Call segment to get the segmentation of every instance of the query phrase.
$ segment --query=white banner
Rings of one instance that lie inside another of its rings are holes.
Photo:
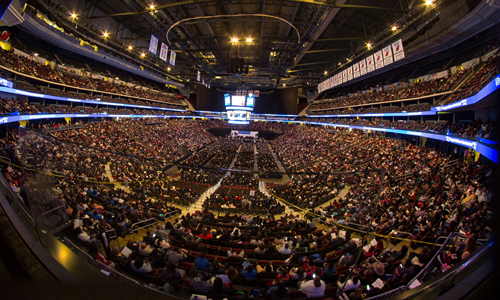
[[[376,69],[380,69],[384,67],[383,56],[382,52],[381,50],[374,53],[374,57],[375,65]]]
[[[175,51],[171,50],[169,63],[173,66],[175,66],[176,55]]]
[[[199,82],[201,78],[201,73],[199,70],[197,73],[197,81]]]
[[[353,67],[351,66],[347,69],[348,71],[348,80],[352,80],[353,78]]]
[[[386,66],[392,63],[393,63],[393,56],[390,44],[389,46],[383,48],[384,61],[384,65]]]
[[[394,57],[394,61],[397,61],[404,58],[405,56],[405,55],[401,38],[399,40],[393,43],[392,44],[392,48]]]
[[[360,76],[367,74],[365,73],[367,73],[366,66],[366,61],[367,60],[363,59],[359,62]]]
[[[159,54],[160,59],[164,60],[165,61],[167,60],[168,48],[168,46],[162,42],[161,46],[160,55]]]
[[[343,79],[343,72],[339,72],[341,73],[338,73],[338,80],[339,84],[342,84],[344,82]]]
[[[348,77],[347,70],[348,69],[342,71],[342,80],[344,83],[347,82],[348,78],[347,80]]]
[[[353,66],[353,77],[356,78],[360,76],[360,74],[359,63],[355,63]]]
[[[152,54],[156,55],[158,46],[158,38],[153,35],[151,35],[149,48],[149,52],[154,53]]]
[[[369,55],[366,59],[367,70],[367,74],[369,72],[371,72],[375,70],[375,64],[373,55]]]

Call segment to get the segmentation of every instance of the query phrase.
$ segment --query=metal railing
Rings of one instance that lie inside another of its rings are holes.
[[[100,270],[104,274],[113,279],[129,287],[136,289],[141,290],[142,288],[141,284],[135,280],[128,277],[124,274],[120,273],[114,269],[105,264],[100,261],[95,260],[95,264],[91,264],[95,267]],[[107,272],[108,273],[104,273],[103,271]]]
[[[87,261],[88,263],[97,268],[97,265],[96,260],[93,259],[89,254],[85,252],[74,244],[68,238],[64,237],[63,239],[63,243],[71,250],[80,257]]]
[[[70,125],[66,125],[55,127],[54,127],[45,128],[41,131],[46,134],[48,133],[61,131],[84,128],[85,127],[81,124],[68,124]]]
[[[153,225],[154,227],[157,223],[157,222],[156,218],[152,218],[141,221],[140,221],[131,225],[131,231],[133,235],[134,242],[136,241],[135,236],[135,232],[140,229],[149,227]]]
[[[49,192],[46,194],[58,205],[51,209],[44,212],[39,216],[41,222],[50,230],[52,234],[56,233],[70,225],[71,223],[69,216],[66,210],[66,205],[60,200]],[[57,220],[53,217],[57,217]]]
[[[115,239],[116,237],[116,240],[120,249],[121,249],[121,247],[116,230],[115,229],[111,229],[104,232],[105,233],[108,240],[108,244],[111,239]],[[108,235],[108,233],[113,233],[113,235]]]

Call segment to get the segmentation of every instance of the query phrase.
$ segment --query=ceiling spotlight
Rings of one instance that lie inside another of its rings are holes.
[[[72,13],[71,16],[74,20],[77,16],[75,13]]]
[[[105,38],[108,37],[109,34],[106,32],[104,32],[103,35]]]
[[[151,4],[150,7],[151,10],[154,10],[155,8],[154,4]]]
[[[234,37],[231,39],[231,41],[233,44],[238,42],[238,38]]]
[[[397,29],[397,27],[396,26],[392,26],[392,31],[396,31]]]
[[[38,56],[38,53],[34,53],[34,56]]]
[[[133,48],[132,44],[131,46],[130,44],[128,47],[128,50],[132,50]]]
[[[283,87],[286,87],[286,85],[287,84],[283,83]]]
[[[324,71],[324,75],[327,75],[329,73],[326,71]]]
[[[430,5],[434,2],[431,0],[426,0],[425,3],[425,5],[429,6]]]
[[[146,54],[143,52],[141,53],[141,57],[145,57]]]
[[[251,43],[252,41],[252,37],[251,39],[250,37],[246,39],[247,44],[248,43]]]
[[[167,71],[171,71],[171,67],[169,67],[168,66]]]
[[[215,76],[215,79],[221,79],[221,76]]]
[[[372,45],[370,44],[372,43],[367,43],[366,45],[368,49],[370,49]]]

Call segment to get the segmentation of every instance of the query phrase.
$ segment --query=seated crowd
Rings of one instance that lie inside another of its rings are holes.
[[[445,101],[432,105],[436,106],[451,103],[475,94],[495,76],[500,72],[500,61],[498,58],[498,51],[486,60],[479,70],[472,69],[468,70],[458,70],[449,76],[443,78],[420,82],[412,85],[405,84],[390,88],[385,90],[381,88],[372,89],[362,92],[352,92],[334,95],[331,99],[319,102],[311,106],[308,111],[309,114],[324,114],[330,109],[351,107],[354,105],[363,105],[367,104],[414,98],[448,92],[458,85],[460,85],[458,90],[449,97],[444,97]],[[463,82],[471,72],[476,72],[467,82]],[[379,113],[385,111],[373,111]],[[352,113],[351,109],[348,113]]]
[[[374,240],[368,247],[336,224],[353,224],[372,227],[374,231],[396,238],[406,236],[409,231],[417,241],[434,242],[440,236],[459,230],[470,238],[447,254],[446,261],[453,265],[474,251],[477,239],[489,239],[491,190],[495,183],[492,169],[467,155],[465,160],[454,162],[448,157],[431,149],[410,146],[401,141],[391,140],[343,130],[332,132],[325,128],[280,124],[280,131],[287,133],[270,142],[272,148],[288,170],[295,173],[288,184],[271,186],[270,190],[289,202],[311,208],[310,214],[323,217],[332,226],[318,230],[316,221],[285,214],[278,218],[267,214],[265,209],[278,213],[283,206],[260,193],[252,176],[232,174],[222,181],[226,184],[208,200],[230,208],[241,208],[239,212],[215,218],[212,209],[177,217],[173,223],[168,222],[138,244],[131,240],[126,246],[133,252],[129,256],[115,247],[106,247],[107,260],[135,274],[147,274],[141,279],[175,295],[183,287],[193,288],[197,293],[212,295],[230,295],[239,284],[250,283],[257,296],[282,298],[298,289],[306,296],[313,297],[333,294],[340,287],[349,298],[363,294],[374,295],[408,283],[431,258],[435,250],[424,248],[419,254],[404,247],[399,251],[388,251],[381,240]],[[164,174],[171,161],[178,159],[183,153],[192,152],[193,161],[218,168],[227,168],[241,142],[215,138],[203,130],[209,122],[170,120],[162,124],[148,125],[143,121],[125,121],[88,124],[83,128],[58,132],[46,137],[29,131],[24,131],[19,145],[23,153],[23,163],[61,176],[55,177],[30,171],[24,174],[7,165],[3,171],[10,185],[23,195],[37,192],[37,182],[44,182],[46,189],[66,204],[67,213],[75,220],[74,236],[95,253],[97,244],[111,238],[112,228],[121,236],[134,231],[133,224],[143,221],[151,225],[179,211],[172,203],[194,202],[211,183],[200,185],[213,177],[222,178],[223,171],[214,176],[209,170],[182,167],[181,181]],[[4,154],[16,161],[17,132],[11,131],[4,141]],[[36,212],[42,210],[32,197],[25,203]],[[261,216],[247,215],[256,206],[262,207]],[[344,186],[350,190],[340,199],[333,200]],[[193,281],[186,280],[178,269],[185,270],[188,276],[194,271]],[[329,206],[314,209],[318,203],[331,202]],[[234,185],[252,187],[247,189],[227,188]],[[162,142],[162,135],[168,136],[168,143]],[[201,155],[209,147],[210,154]],[[228,275],[215,279],[213,275]],[[355,274],[345,279],[344,274]]]
[[[64,73],[57,69],[55,70],[49,66],[41,65],[36,58],[31,59],[7,50],[0,49],[0,64],[12,70],[46,80],[79,88],[83,88],[100,91],[140,98],[181,105],[185,105],[185,102],[179,97],[168,94],[164,91],[155,90],[151,87],[145,87],[137,85],[131,86],[122,83],[106,81],[102,78],[91,78],[74,74],[70,74]],[[74,94],[55,89],[58,93],[55,96],[64,96],[73,98]],[[106,78],[115,78],[117,75],[107,74]],[[115,97],[113,102],[121,102],[123,99]],[[86,95],[84,99],[89,99],[90,95]],[[19,89],[23,86],[17,86]],[[52,89],[46,89],[49,91]]]

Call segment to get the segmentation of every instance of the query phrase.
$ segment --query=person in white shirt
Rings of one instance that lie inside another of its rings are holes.
[[[339,281],[338,280],[337,284],[340,289],[342,289],[342,287],[344,292],[348,291],[353,290],[359,287],[361,283],[358,277],[358,276],[355,275],[345,283],[345,285]]]
[[[279,250],[279,253],[287,255],[292,253],[291,249],[289,249],[289,245],[290,244],[286,243],[282,245]]]
[[[144,243],[142,243],[140,248],[139,251],[140,254],[145,256],[150,255],[153,251],[154,250],[149,247],[146,247],[148,246]]]
[[[314,280],[305,281],[301,284],[300,289],[303,293],[307,295],[308,298],[321,297],[324,295],[325,290],[326,286],[325,282],[321,280],[319,276],[313,279]]]

